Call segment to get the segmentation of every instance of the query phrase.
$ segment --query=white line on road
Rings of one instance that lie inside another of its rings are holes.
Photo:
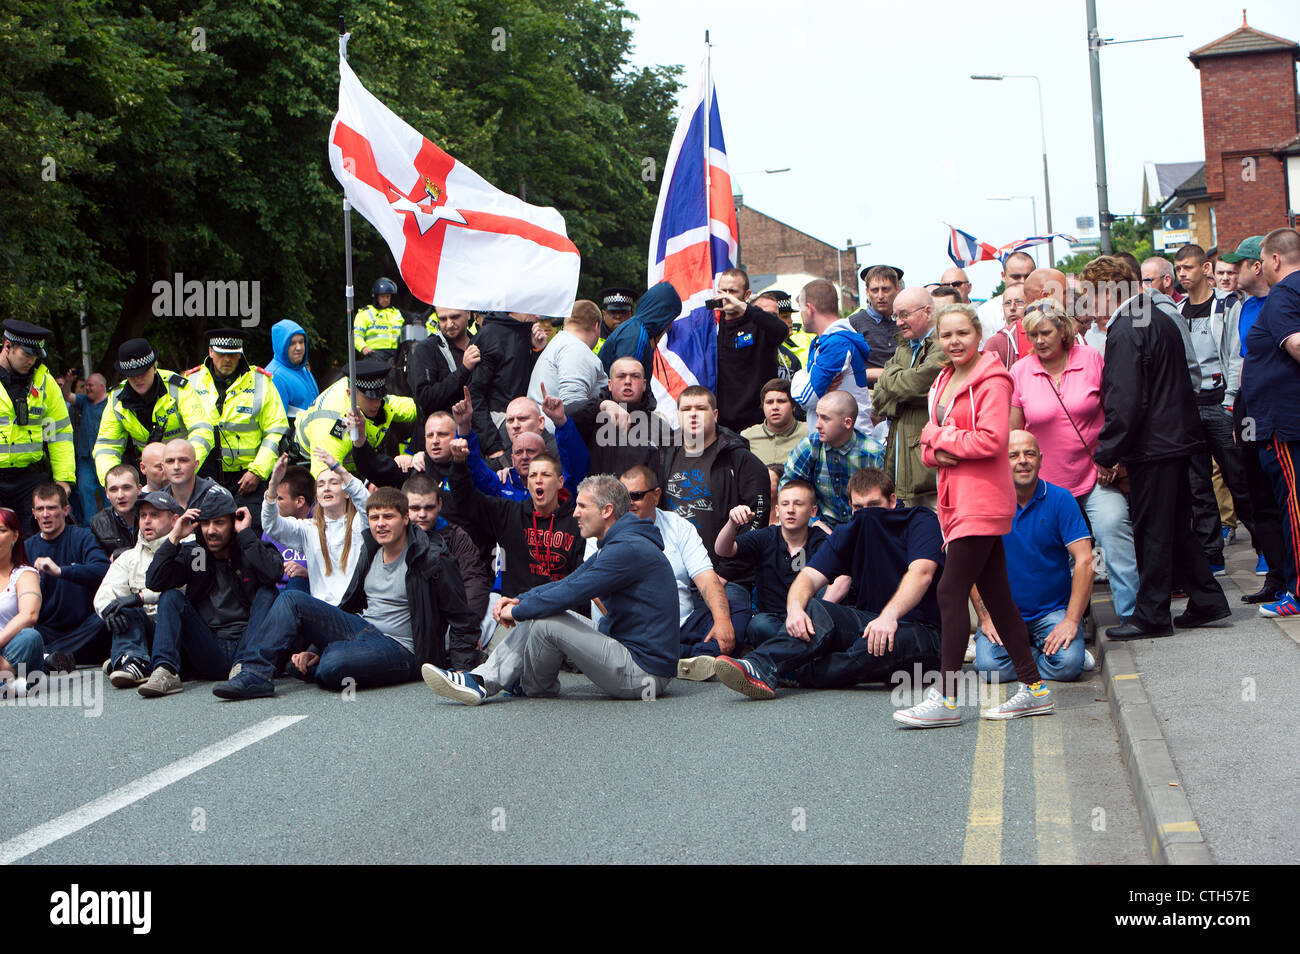
[[[226,739],[200,750],[88,803],[0,844],[0,865],[10,864],[84,828],[136,802],[304,719],[306,715],[272,717],[238,732]]]

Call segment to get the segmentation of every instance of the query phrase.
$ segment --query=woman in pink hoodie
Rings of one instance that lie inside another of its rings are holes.
[[[985,718],[1006,719],[1051,712],[1055,704],[1039,675],[1031,653],[1027,628],[1010,592],[1002,536],[1010,531],[1017,506],[1008,456],[1010,404],[1013,387],[1011,376],[995,354],[978,352],[981,330],[974,307],[956,302],[937,311],[935,330],[945,366],[929,391],[930,420],[922,431],[921,444],[925,465],[938,468],[938,515],[945,542],[945,563],[937,594],[942,617],[941,666],[943,693],[931,685],[922,703],[893,714],[904,726],[924,728],[961,724],[962,718],[955,691],[968,640],[969,619],[967,602],[976,584],[1023,684],[1011,699],[982,713]]]

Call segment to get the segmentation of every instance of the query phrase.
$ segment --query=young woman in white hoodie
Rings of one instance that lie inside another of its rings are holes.
[[[362,535],[367,526],[366,507],[370,495],[364,484],[344,468],[327,452],[319,450],[315,453],[327,468],[317,478],[315,510],[312,518],[281,517],[277,506],[276,491],[289,464],[289,455],[281,455],[272,473],[262,507],[262,525],[267,534],[284,546],[292,546],[306,554],[310,593],[314,597],[337,607],[343,596],[363,549]]]

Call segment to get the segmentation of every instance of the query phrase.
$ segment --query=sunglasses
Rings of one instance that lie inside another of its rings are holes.
[[[629,496],[631,500],[639,502],[649,494],[656,492],[661,488],[656,487],[648,490],[633,491],[629,491]]]

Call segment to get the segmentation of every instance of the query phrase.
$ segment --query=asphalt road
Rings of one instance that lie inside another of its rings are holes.
[[[1056,715],[997,724],[969,717],[960,728],[909,732],[893,723],[889,690],[783,691],[775,702],[750,701],[719,685],[674,681],[667,696],[651,702],[606,701],[582,676],[563,676],[563,697],[546,701],[505,698],[469,709],[436,697],[421,683],[341,697],[292,680],[280,680],[275,699],[228,704],[214,698],[207,683],[188,683],[181,695],[150,701],[103,684],[102,714],[87,718],[83,707],[0,707],[3,784],[0,794],[0,862],[38,864],[593,862],[1144,863],[1148,860],[1099,677],[1054,686],[1059,707]],[[83,687],[101,674],[82,670]]]

